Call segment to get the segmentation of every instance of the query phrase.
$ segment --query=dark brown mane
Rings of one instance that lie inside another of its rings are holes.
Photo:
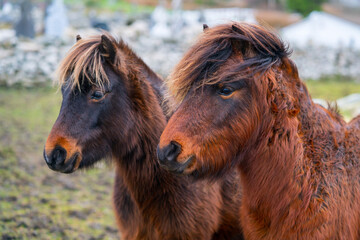
[[[238,25],[234,23],[230,23],[207,29],[200,37],[197,43],[189,50],[180,63],[176,66],[167,82],[170,92],[177,102],[181,102],[188,91],[193,84],[197,84],[200,86],[210,84],[215,84],[221,81],[231,81],[233,74],[239,76],[239,72],[247,69],[245,77],[261,72],[265,71],[285,57],[289,56],[290,53],[285,45],[278,36],[258,26],[247,24]],[[225,63],[228,59],[239,52],[242,57],[242,61],[239,61],[222,76],[213,77],[219,67]]]

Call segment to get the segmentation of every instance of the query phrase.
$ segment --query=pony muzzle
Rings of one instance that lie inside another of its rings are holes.
[[[78,169],[82,158],[80,149],[74,144],[71,144],[72,141],[65,140],[64,138],[60,138],[56,141],[49,141],[50,137],[46,143],[45,148],[43,154],[45,161],[50,169],[60,172],[65,173],[71,173]]]
[[[71,173],[78,169],[79,166],[81,161],[81,155],[80,153],[76,153],[71,156],[72,157],[66,158],[67,153],[64,149],[60,147],[56,147],[50,154],[46,154],[46,152],[44,149],[44,158],[49,168],[55,171],[56,171],[64,173]]]
[[[157,151],[157,158],[158,156],[159,163],[163,168],[167,170],[178,174],[182,174],[189,166],[191,166],[195,159],[195,158],[194,154],[188,157],[183,161],[179,161],[178,157],[181,153],[181,145],[175,141],[171,141],[169,145],[166,146],[161,148],[158,144]]]

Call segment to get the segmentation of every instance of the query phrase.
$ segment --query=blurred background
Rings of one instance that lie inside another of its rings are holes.
[[[55,77],[54,73],[60,61],[75,42],[75,37],[78,33],[83,37],[99,33],[99,29],[108,30],[119,38],[123,38],[154,71],[166,77],[188,48],[202,31],[202,24],[206,23],[210,27],[229,21],[243,21],[260,24],[276,31],[293,49],[292,58],[298,66],[301,78],[305,81],[315,101],[325,105],[336,100],[341,112],[347,120],[360,113],[360,0],[164,0],[32,0],[0,0],[0,239],[118,239],[118,234],[113,215],[111,197],[114,174],[111,166],[100,163],[93,169],[68,175],[52,172],[46,165],[42,157],[43,146],[60,109],[61,93],[51,84]]]

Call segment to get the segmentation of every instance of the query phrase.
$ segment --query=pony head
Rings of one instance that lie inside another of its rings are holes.
[[[49,135],[45,145],[44,154],[45,161],[51,169],[65,173],[71,173],[77,169],[92,165],[102,158],[111,157],[115,154],[120,157],[127,152],[131,151],[131,147],[135,144],[138,128],[134,125],[138,121],[135,111],[150,116],[151,112],[147,107],[140,89],[150,87],[145,81],[141,81],[142,75],[140,68],[133,60],[135,56],[123,41],[118,41],[108,33],[104,34],[82,39],[78,36],[77,41],[60,65],[58,71],[61,90],[63,99],[59,115]],[[149,96],[155,99],[155,96]]]
[[[247,157],[258,143],[260,138],[266,138],[270,145],[272,140],[270,125],[276,129],[276,119],[287,116],[292,117],[299,113],[297,100],[292,94],[292,89],[302,87],[294,64],[288,58],[289,52],[283,42],[274,34],[259,26],[242,23],[233,23],[206,29],[197,42],[185,55],[175,68],[167,81],[170,94],[177,104],[176,109],[162,135],[158,147],[158,156],[160,163],[172,171],[185,174],[218,176],[225,172],[238,161]]]

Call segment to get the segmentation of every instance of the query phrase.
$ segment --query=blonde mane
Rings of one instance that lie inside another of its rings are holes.
[[[59,85],[62,86],[67,82],[72,89],[76,87],[80,89],[81,84],[83,83],[84,79],[86,79],[92,84],[102,87],[110,82],[104,68],[104,58],[108,56],[100,51],[101,39],[101,35],[95,35],[86,38],[78,40],[74,46],[69,50],[69,52],[61,62],[57,71]],[[103,33],[114,45],[119,47],[124,45],[122,40],[118,41],[111,35],[108,33]],[[118,54],[116,54],[114,65],[118,67],[122,65],[120,62],[121,60],[118,56]]]

